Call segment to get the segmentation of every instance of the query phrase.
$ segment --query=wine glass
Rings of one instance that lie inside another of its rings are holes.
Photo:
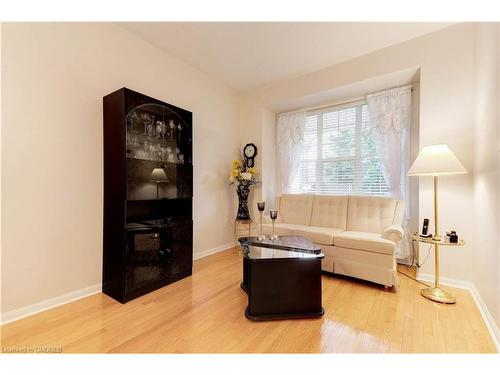
[[[266,236],[263,234],[262,229],[262,221],[263,213],[265,209],[265,202],[257,202],[257,207],[260,213],[260,233],[258,239],[260,241],[262,241],[266,239]]]
[[[158,121],[157,120],[155,129],[157,134],[156,138],[162,138],[161,134],[162,130],[162,121]]]
[[[175,126],[175,125],[172,119],[171,121],[170,119],[169,123],[170,133],[170,138],[172,141],[174,132]]]
[[[161,127],[161,135],[163,140],[165,137],[165,135],[167,131],[167,127],[165,122],[163,121],[162,120]]]
[[[140,119],[142,120],[144,127],[144,135],[147,135],[147,124],[149,119],[149,115],[145,113],[143,113],[140,115]]]
[[[147,135],[148,133],[148,125],[150,124],[151,120],[151,118],[149,114],[147,113],[142,113],[141,116],[140,116],[144,126],[144,135]]]
[[[177,127],[178,131],[178,135],[179,141],[178,141],[180,144],[182,127],[180,123],[179,123]]]
[[[153,137],[153,133],[154,129],[153,130],[154,125],[155,117],[148,114],[143,114],[143,118],[142,116],[145,125],[146,133],[149,137]]]
[[[131,126],[130,131],[133,134],[140,134],[140,130],[136,129],[137,124],[140,122],[140,118],[137,113],[136,111],[133,111],[130,116],[129,118]]]
[[[272,236],[269,238],[274,241],[278,239],[278,237],[275,233],[275,220],[276,220],[278,215],[278,211],[276,210],[270,210],[270,217],[272,221],[272,226],[273,230],[272,231]]]
[[[175,162],[174,155],[170,150],[168,153],[168,161],[169,163],[173,163]]]

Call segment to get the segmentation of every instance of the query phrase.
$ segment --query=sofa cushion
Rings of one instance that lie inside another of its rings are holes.
[[[346,231],[348,202],[348,196],[319,195],[315,195],[313,201],[311,220],[310,225],[318,227],[338,228]]]
[[[309,225],[310,223],[313,200],[314,195],[302,194],[285,194],[280,198],[279,209],[278,207],[279,213],[284,223],[288,224],[292,224]]]
[[[344,231],[343,229],[337,228],[332,228],[313,226],[305,226],[293,230],[293,234],[298,236],[302,236],[306,238],[314,243],[322,245],[333,245],[334,241],[334,234],[336,234]]]
[[[395,242],[382,238],[381,234],[355,231],[347,231],[334,234],[334,246],[350,249],[354,249],[386,254],[394,254],[395,250]]]
[[[393,224],[395,216],[398,200],[384,197],[362,196],[349,196],[348,204],[347,227],[347,231],[364,232],[368,232],[381,234],[389,225]]]
[[[275,226],[275,234],[280,235],[294,235],[294,231],[301,228],[305,228],[304,227],[303,225],[294,224],[280,223],[281,224],[276,223]],[[262,230],[265,235],[271,235],[272,233],[272,224],[263,224],[262,226]]]

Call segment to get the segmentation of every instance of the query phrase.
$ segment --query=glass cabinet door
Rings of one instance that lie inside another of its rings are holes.
[[[126,150],[127,172],[127,200],[145,200],[166,198],[170,199],[192,197],[192,130],[190,125],[178,114],[172,109],[160,104],[152,103],[150,104],[142,104],[131,109],[126,116]]]
[[[192,256],[192,220],[185,218],[164,218],[127,224],[126,252],[126,271],[125,290],[127,294],[131,294],[159,283],[163,284],[171,282],[186,276],[187,272],[191,270]]]
[[[135,295],[159,285],[164,285],[191,274],[192,258],[192,128],[174,109],[156,103],[147,103],[135,106],[126,114],[126,163],[127,185],[126,224],[125,291],[126,295]]]

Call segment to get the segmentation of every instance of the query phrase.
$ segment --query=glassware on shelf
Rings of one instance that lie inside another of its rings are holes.
[[[153,123],[151,122],[146,125],[147,132],[147,136],[149,137],[153,137],[154,135]]]
[[[151,121],[151,116],[147,113],[142,113],[141,116],[140,116],[144,126],[144,135],[148,135],[148,125],[150,125]]]
[[[140,133],[140,129],[137,129],[137,125],[140,124],[141,120],[137,112],[135,111],[133,111],[130,115],[129,119],[130,127],[130,133],[134,134],[138,134]]]
[[[162,138],[161,131],[162,133],[162,121],[158,121],[157,120],[155,129],[156,133],[156,138],[158,139]]]
[[[265,209],[265,202],[257,202],[257,206],[260,213],[260,231],[258,239],[260,241],[262,241],[266,239],[266,236],[263,234],[262,229],[262,223],[263,213]]]
[[[175,125],[172,119],[171,121],[170,119],[169,123],[170,133],[170,138],[172,141],[174,132],[175,126]]]
[[[126,120],[126,125],[127,131],[126,138],[127,158],[130,158],[183,165],[187,163],[191,164],[191,156],[184,153],[184,146],[180,147],[181,143],[191,143],[192,141],[188,127],[185,122],[179,121],[164,112],[163,115],[157,112],[156,108],[142,108],[131,111]]]
[[[167,161],[170,163],[175,163],[174,155],[171,151],[168,155],[168,157]]]
[[[161,132],[160,132],[163,140],[164,138],[165,140],[165,136],[167,131],[167,127],[165,121],[162,121],[161,124]]]
[[[273,241],[278,239],[278,237],[275,233],[275,220],[276,220],[278,215],[278,211],[276,210],[270,210],[270,217],[272,221],[272,234],[270,238],[270,240],[274,240]]]
[[[164,162],[166,158],[167,154],[167,150],[166,146],[162,144],[160,147],[159,153],[158,151],[160,161]]]

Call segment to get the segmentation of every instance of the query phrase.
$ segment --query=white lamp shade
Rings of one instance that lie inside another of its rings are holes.
[[[442,175],[465,174],[467,171],[449,148],[445,144],[435,145],[427,146],[423,148],[410,168],[408,172],[408,176],[437,176]]]
[[[169,181],[167,176],[163,168],[154,168],[151,174],[151,180],[157,182],[167,182]]]

